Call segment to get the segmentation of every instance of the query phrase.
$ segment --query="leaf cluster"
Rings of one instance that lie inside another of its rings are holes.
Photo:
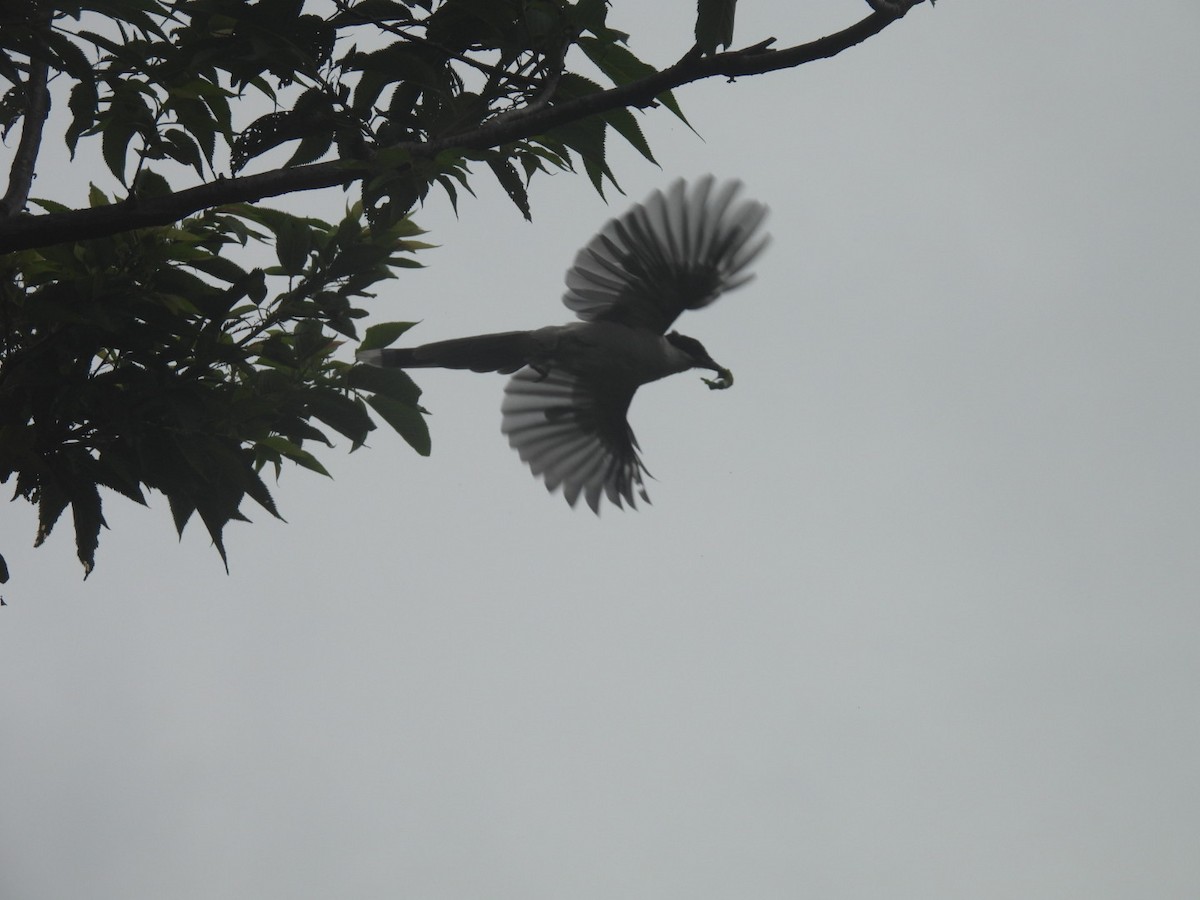
[[[484,162],[525,216],[530,216],[526,185],[536,171],[571,167],[576,153],[596,183],[613,176],[604,160],[604,134],[611,127],[652,156],[631,114],[623,110],[497,149],[420,156],[392,148],[476,129],[491,120],[600,88],[566,69],[566,53],[576,46],[616,83],[651,70],[621,46],[626,36],[608,27],[604,0],[369,0],[314,3],[297,0],[83,0],[32,4],[7,16],[0,31],[0,77],[10,83],[0,102],[0,125],[6,133],[36,117],[37,90],[65,95],[70,118],[61,138],[72,157],[92,145],[125,194],[112,198],[93,186],[89,207],[119,209],[171,194],[179,172],[208,181],[240,173],[279,147],[291,148],[284,170],[329,156],[366,169],[359,198],[336,225],[247,203],[217,205],[181,222],[15,252],[0,257],[0,477],[38,509],[38,545],[70,508],[84,572],[92,570],[103,521],[101,487],[143,504],[151,490],[166,496],[178,531],[198,516],[224,560],[224,527],[241,518],[245,498],[279,515],[261,472],[288,462],[325,473],[311,448],[341,434],[356,449],[381,418],[423,454],[430,448],[418,390],[406,373],[357,369],[333,357],[343,339],[353,340],[373,285],[412,265],[422,245],[408,213],[437,184],[456,202],[474,163]],[[239,252],[256,243],[273,246],[276,266],[239,265]],[[395,323],[367,333],[368,345],[400,334]],[[50,214],[70,210],[51,199],[30,202]],[[242,111],[266,105],[268,110],[242,122]]]
[[[366,314],[358,305],[377,281],[392,277],[394,268],[416,265],[413,254],[427,245],[415,239],[420,230],[407,219],[382,229],[366,229],[355,207],[337,224],[244,204],[216,208],[176,226],[134,231],[76,244],[64,244],[0,257],[0,354],[0,480],[15,480],[15,494],[38,506],[37,545],[42,543],[68,507],[74,519],[77,552],[86,572],[91,571],[103,521],[99,488],[105,487],[143,504],[149,489],[166,495],[178,531],[197,515],[224,560],[224,525],[245,518],[241,508],[246,497],[277,517],[278,511],[260,472],[269,466],[278,475],[285,461],[328,475],[310,447],[332,446],[331,433],[361,447],[374,426],[367,404],[387,406],[391,423],[403,417],[402,435],[422,454],[430,450],[417,388],[402,371],[383,384],[354,378],[356,369],[333,358],[341,339],[357,339],[356,321]],[[232,257],[251,242],[273,244],[277,265],[243,268]],[[102,205],[110,199],[93,189],[92,202]]]
[[[92,568],[103,518],[100,487],[145,503],[147,490],[166,495],[178,529],[198,516],[224,559],[224,526],[239,518],[245,498],[279,515],[260,473],[291,463],[324,473],[312,450],[339,434],[356,449],[381,419],[423,454],[430,449],[417,388],[406,375],[356,368],[335,358],[339,344],[354,339],[376,285],[419,263],[413,210],[436,188],[456,204],[479,170],[491,174],[528,219],[528,182],[541,171],[583,169],[598,191],[617,182],[605,155],[613,133],[654,161],[635,111],[659,105],[684,118],[670,90],[700,78],[757,74],[831,56],[875,34],[921,0],[897,0],[838,35],[776,52],[767,40],[743,51],[717,52],[732,43],[735,0],[697,0],[693,49],[661,72],[633,54],[626,34],[608,24],[608,0],[28,0],[0,5],[0,135],[13,150],[9,184],[0,204],[0,278],[0,478],[38,508],[40,544],[69,507],[85,572]],[[59,139],[76,162],[101,163],[118,187],[71,206],[33,193],[52,104],[69,113]],[[343,218],[335,223],[260,206],[261,199],[331,186],[351,192]],[[406,322],[368,328],[363,346],[379,346],[399,336]],[[273,249],[275,264],[262,263],[263,246]]]

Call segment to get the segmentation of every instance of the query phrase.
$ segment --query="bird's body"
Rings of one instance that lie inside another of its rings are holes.
[[[547,353],[545,361],[552,368],[559,368],[586,380],[595,380],[607,384],[614,390],[621,388],[635,389],[639,386],[691,368],[696,364],[691,357],[680,350],[665,337],[644,329],[630,327],[616,322],[596,321],[546,327],[533,332]]]
[[[695,363],[665,337],[646,330],[609,322],[572,322],[528,331],[502,332],[436,342],[416,347],[363,352],[358,359],[387,367],[468,369],[472,371],[510,374],[527,365],[542,370],[560,368],[582,377],[604,377],[611,384],[627,383],[634,387],[692,368]]]
[[[729,181],[714,192],[714,180],[708,175],[689,189],[681,180],[610,222],[581,250],[568,274],[564,302],[582,321],[525,331],[502,332],[436,342],[412,348],[360,351],[359,362],[399,368],[437,367],[512,374],[502,408],[502,429],[522,458],[552,491],[561,486],[571,506],[582,494],[595,512],[603,495],[620,507],[623,499],[634,506],[634,492],[647,500],[642,476],[645,471],[626,414],[635,391],[644,384],[700,366],[718,372],[718,380],[706,380],[710,387],[729,387],[733,376],[711,358],[699,341],[667,330],[682,311],[702,307],[750,279],[744,271],[764,248],[767,237],[756,235],[767,209],[755,201],[734,200],[741,184]]]

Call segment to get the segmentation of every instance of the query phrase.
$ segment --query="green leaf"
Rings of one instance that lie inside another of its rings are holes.
[[[396,368],[388,368],[366,365],[356,365],[347,372],[347,383],[349,387],[382,395],[406,404],[415,406],[421,394],[421,390],[404,370]]]
[[[277,519],[284,521],[278,510],[270,493],[257,472],[251,470],[248,474],[246,485],[246,493],[273,516]]]
[[[127,121],[116,121],[108,124],[104,129],[102,135],[102,154],[110,170],[123,185],[125,182],[125,158],[127,149],[135,130]]]
[[[196,269],[209,275],[231,284],[238,283],[247,278],[247,272],[227,257],[213,256],[193,260],[188,262],[189,267]]]
[[[72,121],[66,130],[64,139],[73,160],[78,139],[95,124],[98,101],[98,94],[95,82],[88,80],[77,82],[70,92],[68,106],[73,116]]]
[[[276,253],[285,274],[299,274],[303,271],[313,244],[313,231],[311,226],[302,219],[289,217],[280,221],[274,229],[276,237]]]
[[[256,442],[256,446],[260,445],[270,449],[306,468],[328,477],[333,477],[313,455],[282,436],[274,435],[263,438]]]
[[[611,111],[606,115],[606,121],[649,161],[657,165],[657,163],[634,115],[626,108],[618,108]]]
[[[705,54],[713,54],[719,46],[726,48],[732,45],[733,37],[736,0],[698,0],[695,33],[697,46]]]
[[[193,136],[184,130],[176,128],[167,128],[162,135],[163,143],[162,148],[167,156],[179,163],[192,166],[196,171],[198,175],[203,175],[203,162],[200,149]]]
[[[627,48],[613,41],[599,39],[591,37],[581,37],[578,43],[590,60],[616,85],[623,85],[655,74],[658,70],[638,58]],[[672,93],[668,91],[655,98],[665,106],[679,119],[691,127],[674,97]]]
[[[37,492],[38,510],[38,526],[34,544],[35,548],[40,547],[49,536],[62,513],[68,504],[70,499],[65,491],[59,485],[56,479],[47,473],[43,473],[40,478]]]
[[[397,400],[376,394],[368,398],[368,404],[421,456],[429,456],[431,451],[431,438],[423,414],[415,407]]]
[[[668,91],[655,98],[669,109],[672,113],[690,129],[695,133],[698,134],[692,126],[679,105],[672,92]]]
[[[287,128],[292,113],[276,111],[264,115],[257,119],[240,132],[234,142],[231,154],[231,168],[235,174],[251,159],[282,143],[295,137]]]
[[[377,324],[369,327],[365,333],[359,349],[364,350],[380,349],[389,346],[418,322],[390,322]]]
[[[100,528],[105,525],[101,510],[101,502],[96,484],[88,482],[76,484],[71,501],[76,537],[77,557],[83,565],[86,578],[94,568],[95,554],[98,545]]]
[[[38,41],[44,41],[52,56],[52,65],[57,69],[65,72],[78,82],[94,77],[94,67],[83,52],[71,41],[69,36],[58,31],[49,29],[44,32],[39,32]]]
[[[354,448],[361,446],[369,433],[375,427],[361,399],[349,397],[338,391],[327,388],[318,388],[306,393],[306,403],[309,414],[315,417],[352,441]]]
[[[133,195],[139,199],[145,199],[168,196],[172,193],[169,183],[162,175],[149,169],[142,169],[135,177],[133,185]]]
[[[524,218],[528,221],[532,220],[528,197],[525,185],[516,169],[507,159],[491,157],[486,161],[493,173],[512,201],[521,212]]]
[[[349,4],[330,20],[332,24],[339,25],[355,24],[380,20],[395,21],[412,21],[412,16],[407,7],[397,0],[360,0],[360,2]]]
[[[579,28],[596,34],[608,31],[606,24],[607,9],[608,5],[607,0],[577,0],[571,11],[574,19]]]
[[[198,504],[196,508],[208,532],[228,574],[229,570],[227,554],[223,542],[223,528],[232,517],[223,514],[219,511],[209,508],[203,504]]]
[[[621,85],[647,77],[658,72],[653,66],[642,61],[626,47],[611,41],[598,39],[594,37],[581,37],[578,42],[579,46],[593,63],[616,85]]]
[[[597,192],[604,196],[603,185],[605,177],[620,191],[620,187],[605,160],[605,133],[608,125],[602,116],[595,115],[565,124],[552,130],[546,137],[555,139],[578,154],[584,164],[585,169]],[[601,90],[599,85],[584,77],[568,73],[561,78],[559,95],[562,100],[574,99]]]
[[[290,168],[313,162],[321,158],[332,146],[334,134],[330,131],[321,131],[304,135],[292,156],[285,165]]]
[[[439,175],[436,179],[446,192],[451,203],[452,208],[457,216],[458,211],[457,202],[457,190],[452,180],[448,177],[444,175]]]
[[[110,448],[101,452],[92,473],[98,483],[144,506],[147,502],[136,474],[134,455],[125,448]]]

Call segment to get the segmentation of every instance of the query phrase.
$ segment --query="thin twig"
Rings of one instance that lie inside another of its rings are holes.
[[[487,124],[492,126],[497,123],[523,119],[547,107],[553,98],[565,68],[565,55],[573,41],[564,41],[552,59],[547,56],[544,67],[550,71],[543,78],[542,83],[534,97],[524,106],[514,108],[503,112],[492,118]]]
[[[481,62],[424,37],[406,31],[388,22],[363,16],[343,2],[339,2],[335,5],[341,12],[356,19],[358,23],[372,25],[402,40],[428,47],[460,63],[464,64],[492,77],[502,77],[510,81],[517,80],[526,82],[528,87],[537,83],[532,79]]]

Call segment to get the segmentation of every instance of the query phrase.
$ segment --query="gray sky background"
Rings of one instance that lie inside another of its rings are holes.
[[[770,76],[686,87],[678,94],[702,141],[664,112],[644,119],[661,171],[614,145],[611,158],[629,196],[606,208],[581,175],[535,181],[530,225],[483,175],[457,221],[439,198],[418,217],[440,248],[373,302],[373,321],[421,319],[417,340],[566,321],[561,279],[577,248],[610,216],[679,175],[739,177],[772,208],[773,243],[750,286],[679,322],[738,376],[732,391],[711,393],[693,372],[642,390],[630,415],[650,465],[652,506],[635,513],[573,511],[532,479],[498,431],[502,377],[423,373],[435,451],[426,461],[384,430],[360,453],[326,452],[335,480],[289,470],[275,491],[288,525],[248,508],[255,525],[229,527],[230,577],[198,526],[177,542],[162,498],[148,511],[113,496],[96,572],[82,583],[67,523],[37,552],[31,510],[6,506],[0,536],[14,574],[0,616],[0,897],[21,900],[168,898],[763,898],[1188,898],[1200,896],[1200,603],[1200,423],[1197,416],[1200,246],[1200,13],[1192,3],[1096,4],[943,1],[838,58]],[[806,41],[860,19],[864,3],[746,0],[739,11],[737,43]],[[694,3],[617,1],[610,18],[645,59],[664,65],[687,49]],[[333,218],[344,201],[332,192],[303,202]],[[105,176],[75,164],[61,183]]]

